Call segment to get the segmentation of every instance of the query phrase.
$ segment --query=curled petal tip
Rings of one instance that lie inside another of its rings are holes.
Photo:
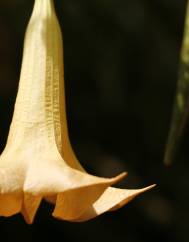
[[[141,189],[139,189],[139,191],[144,192],[150,190],[156,186],[157,186],[157,184],[153,184],[149,186]]]
[[[126,172],[122,172],[122,173],[113,178],[112,179],[112,184],[116,183],[120,181],[126,177],[128,173]]]
[[[115,177],[110,179],[106,179],[101,183],[91,184],[90,186],[82,187],[75,189],[69,190],[64,193],[59,193],[57,196],[56,205],[54,211],[52,215],[57,218],[65,220],[71,221],[78,218],[81,214],[85,212],[85,210],[93,205],[99,198],[103,194],[105,190],[113,184],[119,181],[125,177],[127,173],[125,172],[124,172],[119,175]]]
[[[147,188],[151,189],[157,186],[157,184],[154,184],[150,186]]]
[[[141,189],[122,189],[111,187],[107,188],[104,192],[95,203],[93,203],[91,207],[89,207],[79,216],[75,219],[71,221],[73,222],[82,222],[87,221],[96,217],[106,212],[110,211],[114,211],[124,206],[129,202],[142,193],[153,188],[155,184],[152,185]]]

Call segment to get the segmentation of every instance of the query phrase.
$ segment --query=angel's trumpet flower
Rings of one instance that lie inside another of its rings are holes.
[[[21,212],[28,223],[32,223],[36,212],[43,198],[47,198],[55,203],[55,209],[53,215],[58,218],[71,221],[82,221],[87,220],[109,210],[118,208],[126,203],[138,194],[150,188],[150,187],[139,190],[122,190],[109,187],[124,177],[126,173],[110,179],[97,177],[86,173],[77,160],[72,150],[68,136],[65,107],[62,48],[62,39],[60,29],[53,5],[53,0],[35,0],[33,12],[27,28],[25,39],[23,59],[20,78],[19,88],[17,96],[13,118],[10,129],[6,147],[0,158],[0,216],[10,216],[15,214]]]

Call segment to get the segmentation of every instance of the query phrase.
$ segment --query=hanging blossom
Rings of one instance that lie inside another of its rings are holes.
[[[18,92],[12,121],[6,146],[0,158],[0,216],[8,217],[18,213],[21,213],[27,223],[32,223],[43,198],[55,204],[53,216],[60,219],[77,222],[91,219],[107,211],[112,211],[121,207],[130,201],[137,195],[153,187],[152,186],[142,189],[130,190],[113,188],[112,185],[124,177],[127,173],[123,173],[113,178],[103,178],[91,175],[86,172],[78,161],[73,151],[69,140],[66,117],[64,86],[63,60],[62,37],[61,32],[53,4],[53,0],[35,0],[34,8],[27,29],[25,37],[23,58]]]

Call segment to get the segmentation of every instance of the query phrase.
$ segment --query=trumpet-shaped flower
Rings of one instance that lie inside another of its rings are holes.
[[[64,84],[62,38],[60,29],[53,4],[53,0],[35,0],[34,8],[27,29],[25,37],[23,59],[18,92],[12,121],[6,146],[0,158],[0,216],[11,216],[17,213],[21,212],[27,223],[32,223],[37,210],[41,202],[45,198],[56,205],[52,216],[69,221],[85,221],[107,211],[117,209],[124,205],[137,195],[147,190],[152,187],[135,190],[118,189],[110,187],[124,177],[127,173],[123,173],[113,178],[102,178],[88,174],[79,163],[73,151],[69,140],[66,118]]]

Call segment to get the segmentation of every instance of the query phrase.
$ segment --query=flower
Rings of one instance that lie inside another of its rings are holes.
[[[23,59],[18,92],[12,121],[6,146],[0,158],[0,216],[11,216],[17,213],[21,212],[27,223],[32,223],[42,199],[46,199],[55,203],[55,208],[53,214],[54,217],[70,221],[84,221],[94,217],[108,210],[114,210],[124,205],[138,194],[151,188],[152,187],[136,190],[123,190],[109,187],[124,177],[127,173],[123,173],[111,179],[98,177],[89,174],[85,171],[77,160],[72,150],[68,135],[67,123],[66,118],[63,69],[62,44],[61,32],[55,12],[53,0],[35,0],[35,3],[31,18],[28,25],[25,37]]]

